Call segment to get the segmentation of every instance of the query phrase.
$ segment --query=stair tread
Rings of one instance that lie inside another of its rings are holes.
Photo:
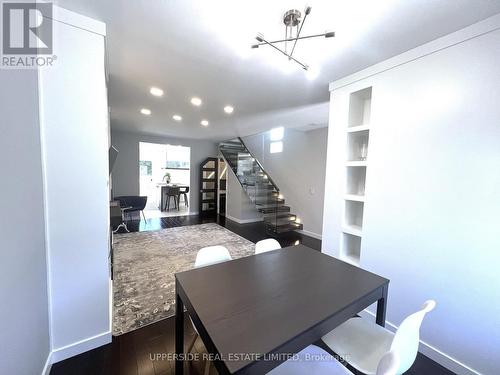
[[[284,205],[284,204],[277,203],[273,203],[271,204],[266,204],[258,205],[258,208],[267,209],[267,208],[284,207],[289,207]]]
[[[264,216],[264,221],[270,221],[270,220],[278,218],[279,219],[283,219],[287,218],[290,220],[295,220],[296,216],[297,215],[289,212],[279,212],[277,213],[272,213],[268,215],[270,216]]]
[[[298,230],[303,229],[303,224],[299,223],[294,223],[292,224],[291,224],[279,226],[268,225],[268,228],[274,232],[277,233],[283,233],[295,230]]]
[[[264,213],[281,212],[289,212],[291,207],[282,205],[281,206],[265,207],[267,208],[259,207],[258,210],[259,212]]]
[[[227,147],[231,148],[234,147],[239,147],[244,148],[244,146],[241,142],[233,141],[235,142],[228,141],[224,141],[226,142],[221,142],[219,145],[220,148]]]
[[[277,219],[267,221],[266,219],[264,223],[269,224],[275,226],[281,226],[295,223],[294,218],[275,218]]]
[[[273,205],[283,205],[285,204],[285,200],[283,199],[276,199],[272,198],[268,200],[262,199],[258,199],[258,197],[255,201],[255,204],[260,207],[262,206]]]

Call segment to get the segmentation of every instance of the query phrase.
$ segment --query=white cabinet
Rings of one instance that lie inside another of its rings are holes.
[[[54,66],[39,71],[39,98],[44,177],[46,221],[46,238],[48,257],[53,360],[57,361],[111,341],[110,326],[110,290],[108,260],[109,246],[109,182],[108,159],[109,130],[107,96],[105,74],[105,29],[104,24],[59,8],[54,8],[54,54],[58,55]]]

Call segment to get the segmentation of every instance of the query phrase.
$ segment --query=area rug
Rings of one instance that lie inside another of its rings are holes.
[[[192,269],[198,250],[207,246],[222,245],[228,249],[233,259],[254,254],[254,244],[238,235],[214,223],[204,224],[171,228],[156,231],[115,234],[113,247],[114,269],[113,291],[114,295],[113,324],[113,335],[120,335],[169,317],[175,315],[175,273]]]

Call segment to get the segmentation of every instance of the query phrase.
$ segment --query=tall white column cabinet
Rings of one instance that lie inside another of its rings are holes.
[[[58,7],[54,7],[53,33],[54,37],[54,53],[58,58],[52,67],[39,70],[39,96],[45,204],[47,257],[52,357],[52,362],[56,362],[111,341],[110,317],[109,236],[109,183],[108,160],[109,130],[107,95],[105,72],[105,24]]]

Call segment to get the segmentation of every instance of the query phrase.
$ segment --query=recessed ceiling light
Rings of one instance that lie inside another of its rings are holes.
[[[140,113],[144,115],[149,115],[147,116],[151,115],[151,110],[146,108],[142,108],[140,111]]]
[[[173,116],[172,118],[176,121],[181,121],[182,119],[183,118],[179,115],[173,115]]]
[[[233,113],[234,109],[232,106],[228,105],[224,107],[224,112],[228,114],[229,114]]]
[[[196,106],[200,106],[202,104],[202,100],[201,99],[197,97],[193,97],[192,99],[191,97],[191,104],[192,104]]]
[[[155,87],[151,87],[150,89],[150,93],[154,96],[160,97],[164,95],[164,91],[162,89]]]
[[[209,121],[207,120],[202,120],[201,123],[201,125],[206,127],[207,126],[209,125]]]

